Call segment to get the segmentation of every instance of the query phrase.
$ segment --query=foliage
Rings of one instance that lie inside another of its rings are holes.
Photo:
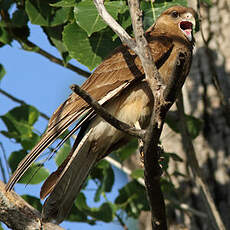
[[[73,58],[91,70],[95,68],[112,50],[120,44],[120,40],[99,16],[92,0],[62,0],[58,1],[54,0],[27,0],[23,1],[15,0],[0,0],[1,15],[0,28],[0,46],[9,45],[14,41],[18,41],[23,49],[36,52],[38,48],[30,46],[29,36],[30,34],[30,23],[41,26],[51,45],[55,47],[60,53],[63,59],[65,65]],[[108,201],[102,202],[98,208],[92,208],[88,206],[86,197],[83,192],[79,194],[68,218],[69,221],[77,221],[95,224],[98,220],[106,222],[111,222],[120,210],[126,213],[127,217],[137,218],[142,210],[149,210],[144,187],[135,180],[144,176],[142,169],[132,172],[131,176],[132,180],[122,188],[119,191],[114,203]],[[33,147],[39,140],[39,136],[34,130],[34,126],[40,115],[39,110],[31,105],[24,104],[11,110],[0,117],[5,125],[5,131],[1,128],[0,133],[6,138],[12,139],[21,146],[21,150],[12,152],[8,160],[11,171],[15,170],[18,164],[22,159]],[[97,187],[94,197],[95,202],[101,201],[101,195],[106,199],[106,194],[111,192],[114,182],[114,173],[110,164],[105,161],[100,161],[92,171],[90,179],[94,181]],[[176,4],[187,5],[187,0],[157,0],[153,3],[150,1],[142,1],[141,6],[144,17],[144,27],[146,28],[153,24],[162,11],[171,6]],[[108,0],[105,5],[110,14],[130,33],[132,33],[131,22],[127,4],[125,0],[110,1]],[[19,182],[33,184],[39,183],[45,179],[49,173],[43,166],[43,162],[33,164],[32,166]],[[137,141],[133,140],[126,146],[116,152],[115,156],[121,162],[129,158],[131,154],[135,153],[137,146]],[[187,116],[187,120],[191,136],[195,139],[201,130],[201,122],[192,116]],[[71,149],[70,141],[67,141],[58,152],[55,157],[55,161],[58,167],[63,161]],[[170,160],[183,161],[176,153],[164,153],[161,163],[162,168],[166,173]],[[23,195],[24,199],[40,211],[41,211],[41,204],[38,198],[27,195]],[[162,184],[163,189],[165,193],[170,193],[174,188],[169,176]],[[176,121],[168,118],[167,123],[175,132],[179,131],[178,126]],[[0,81],[6,72],[3,66],[0,63]],[[208,3],[211,1],[207,0],[204,2]]]

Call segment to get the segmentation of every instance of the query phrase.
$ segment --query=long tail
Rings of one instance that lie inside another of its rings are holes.
[[[39,156],[45,149],[49,146],[74,122],[82,113],[77,113],[70,116],[67,116],[63,118],[55,125],[48,129],[41,139],[26,157],[21,161],[5,187],[6,191],[10,191],[17,182],[23,175],[26,171]],[[74,129],[75,131],[80,127],[83,122],[80,121],[76,126]],[[91,116],[90,112],[89,115],[84,118],[83,121],[87,119],[87,118]]]
[[[58,173],[58,175],[53,174],[55,183],[54,185],[52,178],[50,179],[51,184],[47,186],[45,185],[43,189],[48,191],[41,191],[41,196],[46,196],[49,192],[50,194],[47,199],[44,204],[42,213],[43,221],[47,222],[53,220],[57,223],[61,223],[69,213],[71,209],[75,199],[88,175],[92,167],[98,158],[98,154],[91,150],[91,144],[88,138],[92,131],[91,128],[85,135],[75,149],[63,168],[61,169],[61,173]]]

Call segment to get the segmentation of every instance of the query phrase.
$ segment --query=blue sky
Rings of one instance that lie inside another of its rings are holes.
[[[74,83],[81,85],[84,81],[86,79],[69,70],[51,62],[47,59],[38,54],[22,50],[16,42],[13,42],[12,46],[5,46],[0,49],[0,62],[5,68],[7,73],[0,83],[1,88],[14,96],[24,101],[28,104],[34,105],[38,110],[45,113],[50,117],[56,109],[68,96],[71,92],[69,86]],[[42,48],[57,57],[61,57],[60,56],[56,49],[51,46],[39,27],[32,25],[31,35],[29,39]],[[77,223],[72,224],[72,223],[64,222],[62,226],[67,229],[72,229],[81,228],[81,230],[86,230],[90,229],[95,230],[101,230],[105,229],[116,230],[124,229],[117,223],[107,224],[101,222],[97,225],[93,227],[87,224]],[[111,194],[108,194],[109,201],[113,201],[119,190],[127,181],[126,175],[115,169],[115,185]],[[40,185],[30,186],[21,185],[17,184],[15,188],[16,192],[20,194],[28,194],[38,196],[40,188]],[[4,114],[14,107],[19,105],[1,94],[0,95],[0,115]],[[8,157],[11,152],[21,149],[20,145],[16,144],[3,137],[0,133],[0,138]],[[45,129],[47,122],[44,118],[39,118],[39,121],[35,124],[35,128],[41,132]],[[89,206],[93,206],[93,193],[90,189],[86,194],[88,200]],[[72,63],[81,67],[87,70],[86,68],[72,59]],[[0,120],[0,130],[4,129],[4,125]],[[93,183],[89,185],[90,188],[94,186]],[[2,153],[0,149],[0,157]],[[7,229],[5,225],[3,229]],[[100,204],[94,204],[97,206]]]

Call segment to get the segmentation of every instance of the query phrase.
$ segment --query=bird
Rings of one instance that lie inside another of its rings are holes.
[[[66,136],[65,140],[80,128],[80,130],[69,154],[55,172],[51,173],[42,186],[40,194],[41,200],[48,196],[44,203],[42,213],[42,217],[44,221],[52,221],[58,224],[64,220],[70,211],[75,199],[91,170],[96,163],[113,151],[128,143],[132,137],[123,132],[116,129],[96,114],[94,110],[80,97],[76,94],[72,93],[63,104],[61,104],[53,114],[49,121],[47,129],[39,141],[31,151],[19,164],[6,186],[6,191],[10,191],[26,171],[42,152],[63,134],[73,123],[78,122],[71,132]],[[144,71],[139,57],[127,45],[123,44],[111,53],[95,70],[82,86],[83,89],[96,100],[111,114],[118,119],[134,127],[144,129],[148,126],[154,102],[154,97],[146,81]],[[192,61],[194,42],[193,29],[196,24],[196,12],[191,8],[177,5],[169,8],[160,15],[152,26],[146,30],[145,35],[155,64],[165,85],[169,84],[178,53],[182,51],[185,55],[184,65],[182,69],[184,78],[188,75]]]

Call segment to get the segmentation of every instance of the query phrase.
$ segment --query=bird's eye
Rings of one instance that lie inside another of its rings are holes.
[[[173,18],[177,18],[179,15],[179,14],[177,11],[173,11],[171,14],[171,15]]]

